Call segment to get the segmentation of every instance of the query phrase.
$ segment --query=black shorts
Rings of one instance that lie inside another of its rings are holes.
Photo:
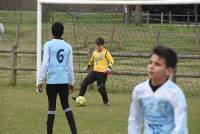
[[[68,88],[68,84],[47,84],[46,87],[46,93],[48,97],[48,110],[51,111],[55,111],[56,109],[56,103],[57,95],[61,96],[60,97],[60,100],[63,110],[67,108],[69,108],[68,99],[69,92]]]

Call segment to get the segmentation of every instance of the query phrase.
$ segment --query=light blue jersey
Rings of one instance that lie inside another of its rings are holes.
[[[136,86],[133,92],[131,100],[130,112],[129,119],[128,130],[128,134],[141,134],[142,132],[142,127],[144,131],[143,134],[186,134],[188,133],[187,126],[187,121],[186,102],[185,97],[181,89],[174,83],[170,80],[166,81],[161,87],[159,87],[154,93],[149,84],[149,80],[146,81]]]
[[[44,48],[43,60],[38,81],[39,85],[46,77],[47,74],[47,84],[65,84],[69,83],[70,84],[74,84],[74,77],[73,62],[73,58],[72,49],[70,45],[63,40],[59,39],[54,39],[45,43]]]

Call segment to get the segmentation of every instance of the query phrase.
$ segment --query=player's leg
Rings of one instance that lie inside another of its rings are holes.
[[[93,71],[89,73],[88,74],[86,77],[83,81],[81,85],[80,92],[79,91],[79,96],[84,96],[86,92],[87,88],[87,86],[95,81],[96,81],[96,72]],[[76,100],[76,97],[72,97],[73,100]]]
[[[66,116],[70,129],[72,133],[73,134],[77,134],[77,130],[76,125],[74,118],[73,113],[69,105],[68,100],[69,91],[68,88],[68,84],[61,84],[60,87],[59,93],[61,104]]]
[[[107,79],[107,75],[103,73],[98,73],[97,78],[97,80],[98,90],[102,97],[103,101],[103,102],[106,106],[110,104],[107,102],[109,102],[107,93],[105,85]]]
[[[81,90],[80,88],[79,96],[84,96],[85,93],[87,89],[87,86],[95,81],[96,81],[96,72],[93,71],[89,73],[83,81],[81,85]]]
[[[47,123],[47,134],[52,134],[53,132],[53,127],[55,115],[56,107],[57,90],[57,88],[56,90],[57,86],[53,84],[47,84],[46,87],[46,93],[48,97],[48,108]]]

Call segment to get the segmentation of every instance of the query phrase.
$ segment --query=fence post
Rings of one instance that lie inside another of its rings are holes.
[[[198,22],[198,5],[196,4],[195,3],[194,8],[195,22],[196,36],[196,44],[199,45],[200,39],[199,40],[199,35]]]
[[[23,17],[23,13],[20,7],[19,15],[20,13],[19,20],[19,24],[22,24]]]
[[[17,50],[18,47],[19,37],[19,32],[20,28],[18,24],[16,27],[16,34],[14,47],[15,45]]]
[[[169,14],[169,24],[173,23],[172,22],[172,13],[170,9]]]
[[[86,25],[84,28],[84,34],[85,32],[84,36],[85,35],[83,44],[85,48],[87,48],[89,44],[88,39],[88,27]]]
[[[111,49],[112,47],[113,41],[115,29],[115,26],[113,22],[112,24],[112,28],[110,36],[110,44],[109,45]]]
[[[159,45],[160,43],[160,31],[158,29],[156,32],[156,45]]]
[[[146,18],[146,23],[149,24],[149,11],[147,11]]]
[[[2,41],[2,37],[4,33],[4,27],[2,23],[0,23],[0,45]]]
[[[129,24],[131,22],[132,12],[132,6],[130,5],[124,5],[124,9],[123,18],[123,23],[125,24]]]
[[[93,46],[92,48],[91,46],[88,50],[88,59],[90,59],[94,50]],[[92,90],[90,89],[94,89],[94,84],[93,83],[89,85],[88,88],[88,89]],[[92,71],[94,66],[92,64],[90,70],[91,71]]]
[[[16,85],[16,81],[17,75],[16,77],[17,73],[17,70],[15,69],[17,61],[17,55],[16,51],[18,46],[19,36],[19,25],[17,25],[16,28],[16,38],[15,43],[11,48],[11,63],[10,78],[10,84],[14,86]]]
[[[54,11],[50,12],[50,22],[53,23],[54,21]]]
[[[134,21],[135,19],[135,24],[140,24],[140,26],[143,22],[142,9],[142,5],[135,5],[135,16]]]
[[[15,68],[16,64],[17,56],[15,50],[16,52],[16,46],[12,46],[11,49],[11,63],[10,78],[10,84],[14,86],[15,84],[16,86],[16,73],[17,73]]]
[[[187,23],[189,27],[190,24],[190,11],[188,9],[187,14]]]
[[[161,24],[163,24],[164,15],[162,11],[161,14]]]

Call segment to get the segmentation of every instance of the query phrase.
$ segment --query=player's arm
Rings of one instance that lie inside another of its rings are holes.
[[[88,65],[86,70],[89,70],[92,65],[93,67],[94,61],[94,53],[93,51],[91,58],[89,60]]]
[[[137,89],[134,89],[131,97],[131,101],[129,114],[128,123],[128,134],[141,134],[141,130],[143,121],[143,112],[142,107],[137,96],[136,97],[136,92],[135,90]]]
[[[108,66],[111,68],[114,63],[114,60],[110,53],[107,51],[106,53],[106,57],[109,63]]]
[[[40,70],[40,71],[39,75],[37,79],[38,89],[37,87],[38,92],[42,92],[42,83],[46,77],[48,68],[49,60],[49,53],[47,45],[44,45],[43,60]]]
[[[69,54],[68,61],[67,66],[68,64],[67,68],[69,72],[68,75],[69,73],[68,79],[69,77],[69,85],[68,89],[70,92],[71,94],[74,90],[74,74],[73,59],[73,51],[71,45],[69,48]]]
[[[185,96],[182,94],[180,95],[179,93],[179,96],[174,97],[173,103],[174,109],[174,116],[175,126],[171,134],[188,134],[187,123],[187,109]]]
[[[70,52],[68,59],[68,63],[67,66],[68,64],[69,76],[69,85],[74,85],[74,73],[73,60],[73,51],[71,47],[70,48],[69,52]]]

